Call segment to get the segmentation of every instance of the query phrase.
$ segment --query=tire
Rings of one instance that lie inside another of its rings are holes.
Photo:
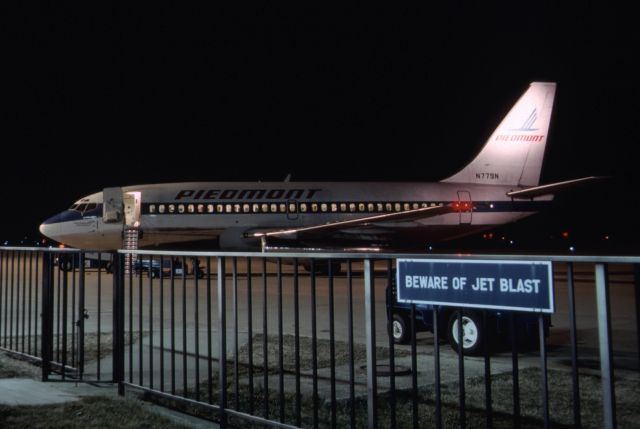
[[[393,340],[395,344],[406,344],[409,338],[409,334],[407,328],[407,323],[405,319],[401,315],[394,313],[392,317],[392,324],[391,329]]]
[[[483,343],[485,340],[485,333],[482,327],[482,318],[478,313],[471,311],[463,311],[462,316],[463,338],[463,350],[465,355],[477,356],[483,353]],[[448,324],[448,339],[450,344],[454,351],[458,352],[458,311],[451,313]]]

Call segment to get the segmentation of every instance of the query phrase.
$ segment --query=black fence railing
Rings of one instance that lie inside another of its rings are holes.
[[[638,411],[639,338],[638,333],[638,257],[484,256],[475,259],[551,260],[554,265],[556,311],[550,319],[543,315],[396,304],[393,289],[395,255],[280,253],[215,253],[120,251],[114,254],[52,249],[0,248],[0,350],[39,362],[45,381],[81,380],[118,383],[120,393],[128,389],[144,392],[150,400],[219,422],[221,426],[326,427],[396,427],[537,426],[602,427],[628,426]],[[474,336],[483,340],[480,348],[466,349],[466,342]],[[453,257],[428,255],[432,259]]]

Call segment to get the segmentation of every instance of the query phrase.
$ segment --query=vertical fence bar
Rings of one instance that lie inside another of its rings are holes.
[[[598,320],[599,345],[602,386],[603,418],[603,427],[609,429],[616,428],[614,381],[612,346],[609,295],[606,264],[598,263],[595,266],[596,296]]]
[[[73,267],[71,271],[71,340],[70,344],[71,348],[71,366],[75,368],[76,366],[76,359],[77,355],[76,350],[76,328],[77,324],[76,313],[76,285],[77,287],[76,276],[77,273],[76,268],[84,271],[84,267],[76,267],[76,261],[80,261],[80,254],[75,253],[77,254],[73,254]]]
[[[21,314],[22,318],[21,327],[21,352],[25,354],[25,349],[26,329],[25,331],[26,323],[26,299],[27,295],[26,290],[27,283],[26,266],[26,253],[22,252],[20,254],[21,258],[20,258],[22,265],[22,305]]]
[[[227,376],[226,363],[226,290],[225,257],[218,257],[218,316],[219,338],[219,390],[220,424],[222,428],[227,428],[227,417],[226,413],[227,403],[227,386],[226,378]]]
[[[579,389],[579,374],[578,361],[577,338],[575,303],[574,276],[574,267],[572,262],[567,263],[567,280],[569,315],[570,333],[572,372],[573,409],[574,427],[581,427],[581,409]]]
[[[61,325],[62,333],[62,361],[61,359],[62,369],[61,374],[64,381],[66,378],[67,355],[68,329],[67,331],[68,318],[68,291],[69,271],[64,271],[62,278],[63,283],[62,288],[62,327]],[[71,260],[70,265],[71,269],[70,270],[73,274],[73,260]],[[60,336],[60,330],[57,335]]]
[[[246,259],[247,295],[247,303],[248,347],[248,361],[249,369],[248,367],[249,389],[249,413],[254,414],[254,405],[253,368],[253,347],[252,302],[252,259],[248,256]]]
[[[39,272],[38,268],[40,259],[40,252],[36,253],[35,270],[35,281],[34,285],[35,293],[35,314],[36,316],[34,322],[35,327],[34,327],[34,355],[38,357],[38,342],[35,338],[37,338],[37,333],[39,332],[38,327],[38,323],[39,317],[37,316],[41,313],[38,311],[39,307],[39,292],[38,294],[39,288],[38,289],[39,281]],[[44,260],[44,253],[42,256]]]
[[[457,328],[458,334],[458,359],[459,381],[460,424],[460,428],[464,429],[466,426],[466,406],[465,383],[464,358],[464,343],[463,320],[463,311],[461,307],[457,313],[457,320],[458,324]]]
[[[53,270],[52,269],[52,253],[43,254],[42,273],[42,290],[41,294],[43,303],[41,307],[42,313],[41,351],[42,359],[42,381],[47,382],[51,371],[53,332],[53,304],[52,281]]]
[[[336,428],[336,422],[337,418],[336,413],[336,388],[335,384],[336,380],[335,359],[335,332],[334,319],[335,315],[334,306],[334,283],[333,260],[328,258],[327,262],[328,266],[329,298],[329,332],[330,336],[329,340],[330,350],[330,396],[331,400],[330,407],[330,423],[332,428]]]
[[[262,268],[263,290],[263,358],[263,387],[264,391],[263,412],[263,417],[267,420],[269,417],[269,403],[268,362],[268,317],[267,282],[267,263],[266,258],[262,258]]]
[[[539,342],[540,354],[541,378],[542,389],[541,389],[543,408],[543,420],[545,429],[550,427],[549,412],[548,376],[547,375],[547,355],[545,337],[544,314],[539,314],[538,317]]]
[[[78,284],[78,315],[79,319],[77,335],[78,353],[77,367],[79,378],[82,380],[84,373],[84,356],[85,350],[84,346],[85,332],[85,325],[86,317],[89,317],[85,305],[85,255],[83,251],[79,255],[79,262],[80,266]]]
[[[284,423],[285,411],[284,379],[284,353],[283,330],[283,290],[282,267],[282,259],[278,257],[277,262],[278,300],[278,351],[279,395],[279,421]]]
[[[233,256],[232,259],[232,280],[233,288],[232,303],[234,323],[234,335],[233,339],[234,349],[234,363],[233,361],[234,369],[233,379],[234,385],[234,409],[238,411],[240,406],[239,389],[239,340],[238,331],[239,322],[238,293],[237,257]]]
[[[634,264],[634,290],[635,300],[636,330],[638,353],[637,352],[638,359],[638,370],[640,370],[640,264]]]
[[[513,408],[514,428],[520,428],[521,424],[520,407],[519,371],[518,354],[518,347],[516,333],[516,315],[513,311],[510,316],[511,347],[512,349],[512,377],[513,389],[512,393],[513,399]]]
[[[144,348],[143,341],[144,343],[143,322],[143,281],[142,268],[139,273],[138,284],[138,328],[139,354],[138,358],[139,374],[139,385],[143,387],[143,352]],[[152,257],[147,255],[149,264],[147,272],[148,277],[151,278],[152,272]],[[140,260],[140,263],[143,264],[144,260]],[[133,348],[133,340],[131,340],[132,346]]]
[[[299,287],[298,264],[298,259],[294,258],[293,262],[294,288],[294,355],[295,377],[295,421],[297,426],[301,426],[301,400],[302,402],[301,394],[300,371],[300,340],[299,336],[300,332],[299,307]]]
[[[313,425],[314,429],[318,427],[318,387],[317,376],[318,372],[317,347],[317,328],[316,305],[316,280],[315,259],[310,259],[311,286],[311,316],[312,354],[312,373],[313,377],[312,386]]]
[[[492,412],[492,401],[491,378],[491,368],[490,359],[491,355],[490,344],[490,339],[485,335],[483,346],[484,362],[484,372],[485,394],[485,427],[489,429],[493,427]],[[482,320],[483,332],[485,333],[489,332],[487,311],[482,311]]]
[[[4,277],[6,273],[5,264],[6,259],[4,250],[0,250],[0,323],[2,323],[2,326],[0,326],[0,334],[2,334],[2,327],[4,327],[4,334],[0,336],[0,344],[2,347],[6,347],[6,312],[3,306],[6,305],[6,298],[3,298],[3,294],[6,293],[6,282]],[[4,317],[4,324],[2,322]]]
[[[32,319],[37,316],[37,312],[32,312],[33,305],[34,305],[32,293],[33,285],[33,256],[34,252],[29,252],[29,299],[28,297],[29,303],[28,326],[28,349],[27,351],[29,355],[32,355],[32,342],[37,337],[34,332],[32,336]],[[1,274],[0,277],[1,280]]]
[[[187,375],[188,371],[187,360],[187,350],[188,346],[187,339],[187,309],[186,305],[187,301],[187,293],[186,274],[187,268],[186,257],[182,256],[182,265],[183,269],[182,274],[182,369],[183,391],[185,395],[187,394],[188,384],[188,380]]]
[[[175,323],[175,271],[177,259],[172,257],[171,265],[172,269],[170,279],[170,302],[171,336],[170,342],[171,347],[170,354],[171,378],[171,394],[175,396],[176,388],[176,376],[175,378],[176,368],[175,343],[176,342],[175,333],[176,324]],[[185,268],[182,266],[183,273]]]
[[[97,380],[101,380],[101,319],[102,312],[101,308],[102,273],[102,254],[98,252],[98,260],[97,283],[97,346]],[[113,267],[115,261],[113,259],[111,267]],[[114,335],[115,338],[115,332]]]
[[[350,428],[356,428],[355,401],[355,358],[354,343],[353,320],[353,284],[352,261],[350,258],[347,263],[348,301],[348,343],[349,365],[349,392],[350,414]]]
[[[194,328],[195,348],[194,352],[195,366],[195,395],[196,401],[200,401],[200,390],[199,386],[200,382],[200,359],[199,336],[199,283],[200,269],[198,257],[194,257],[193,260],[194,282]]]
[[[159,355],[160,375],[160,391],[165,392],[165,382],[164,371],[165,367],[164,362],[164,306],[164,283],[165,275],[164,271],[165,261],[164,256],[160,256],[160,265],[161,267],[159,281],[159,320],[160,324],[159,328],[160,332],[159,345],[160,351]],[[170,263],[169,265],[170,270],[173,271]]]
[[[368,427],[373,428],[377,427],[377,411],[376,400],[377,390],[376,367],[375,308],[374,269],[374,265],[370,259],[364,259],[364,281],[365,315],[366,354],[367,368],[367,393]]]
[[[441,391],[440,357],[440,335],[438,307],[434,306],[433,309],[433,324],[434,346],[434,373],[435,395],[435,423],[437,429],[442,429],[442,414]]]
[[[394,300],[394,294],[392,290],[392,259],[387,260],[386,275],[386,292],[385,296],[386,300],[387,331],[389,351],[390,385],[390,390],[391,394],[389,398],[390,416],[390,427],[396,427],[396,396],[395,392],[396,388],[395,371],[395,344],[393,333],[393,319],[392,304]]]
[[[206,283],[207,307],[207,391],[209,404],[213,404],[213,394],[212,377],[213,373],[212,362],[212,307],[211,284],[211,257],[207,256],[206,261],[207,278]]]
[[[153,347],[153,278],[156,276],[150,271],[148,279],[149,291],[149,316],[148,314],[149,321],[148,325],[149,333],[149,388],[152,389],[154,388],[154,370]],[[163,266],[159,260],[159,265],[158,276],[162,275]],[[150,270],[153,267],[154,257],[150,255]],[[142,336],[141,339],[141,356],[143,353],[143,349]]]
[[[410,328],[411,332],[410,334],[411,352],[411,365],[412,369],[411,373],[412,377],[412,387],[411,391],[412,403],[412,429],[418,429],[418,385],[417,376],[418,372],[417,363],[416,324],[416,308],[415,304],[411,304],[410,316],[411,318]],[[395,421],[395,414],[393,414],[394,419]]]
[[[113,281],[113,343],[114,347],[113,354],[113,382],[118,384],[118,391],[119,395],[124,395],[125,365],[125,296],[124,265],[124,255],[117,253],[112,253]]]

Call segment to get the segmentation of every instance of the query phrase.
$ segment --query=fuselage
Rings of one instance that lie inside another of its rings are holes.
[[[246,236],[255,231],[293,228],[330,223],[387,213],[394,213],[443,204],[459,204],[460,210],[438,216],[408,221],[388,221],[301,237],[296,234],[278,239],[286,245],[297,247],[311,246],[328,247],[362,246],[400,248],[420,248],[431,242],[458,237],[520,219],[540,210],[552,197],[515,201],[505,195],[515,187],[451,183],[313,182],[187,182],[121,187],[123,212],[119,219],[109,215],[104,199],[104,192],[98,192],[79,199],[67,210],[46,220],[39,228],[44,235],[72,247],[98,249],[115,249],[123,247],[123,230],[133,227],[140,231],[139,248],[183,244],[214,249],[244,250],[260,248],[260,241]],[[114,195],[112,187],[109,196]]]

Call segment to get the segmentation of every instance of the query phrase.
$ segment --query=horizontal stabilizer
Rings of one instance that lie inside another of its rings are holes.
[[[553,194],[567,189],[601,180],[607,179],[607,177],[597,176],[591,176],[587,177],[533,187],[507,192],[507,196],[519,199],[526,199],[540,196]]]

